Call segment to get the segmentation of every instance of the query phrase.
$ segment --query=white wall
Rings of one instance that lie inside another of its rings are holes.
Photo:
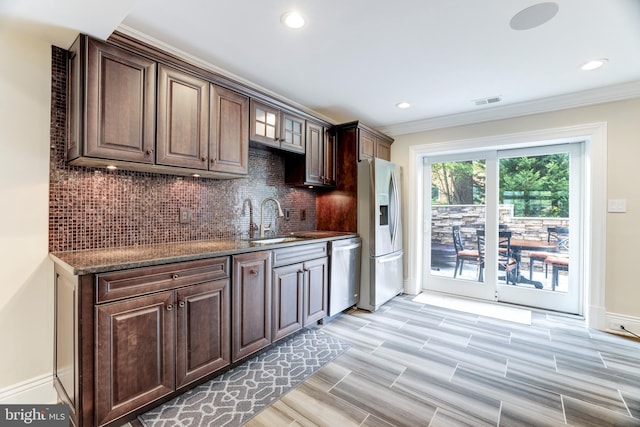
[[[638,170],[640,155],[640,98],[573,109],[436,130],[397,136],[392,147],[392,160],[409,170],[409,147],[431,143],[453,141],[565,127],[606,121],[608,150],[607,157],[607,198],[627,199],[627,213],[608,213],[606,219],[606,259],[594,261],[604,263],[606,271],[605,288],[605,307],[607,312],[640,319],[640,271],[638,264],[640,233],[640,192],[634,172]],[[405,182],[405,195],[414,194],[414,182]]]
[[[48,257],[48,220],[49,136],[51,85],[50,67],[51,47],[48,42],[20,34],[0,26],[0,98],[0,244],[0,270],[2,274],[0,285],[0,397],[18,384],[31,382],[51,375],[53,362],[53,269]]]

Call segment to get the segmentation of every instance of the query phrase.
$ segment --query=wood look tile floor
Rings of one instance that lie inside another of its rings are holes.
[[[351,426],[447,426],[640,426],[640,342],[585,328],[582,319],[551,313],[533,312],[530,326],[460,312],[414,302],[412,296],[398,296],[373,313],[353,309],[318,328],[348,343],[351,347],[311,377],[254,417],[246,425],[251,427],[314,426],[346,427]]]

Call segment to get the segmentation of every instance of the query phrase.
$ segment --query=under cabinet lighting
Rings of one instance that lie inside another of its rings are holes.
[[[111,170],[115,170],[118,168],[114,165],[109,165],[105,167],[107,168],[105,169]]]
[[[289,28],[293,29],[297,29],[301,28],[305,25],[305,21],[303,17],[300,13],[293,11],[286,13],[282,15],[281,20],[282,23]]]
[[[195,173],[197,174],[192,174],[192,177],[196,178],[200,177],[200,174]]]

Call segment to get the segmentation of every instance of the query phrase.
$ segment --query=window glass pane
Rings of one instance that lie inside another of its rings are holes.
[[[266,131],[266,137],[273,139],[275,138],[275,127],[273,126],[267,126]]]
[[[276,120],[276,115],[273,113],[267,113],[266,120],[266,122],[267,124],[275,126]]]
[[[431,168],[431,187],[425,201],[431,209],[431,274],[468,281],[472,284],[483,282],[482,262],[478,254],[478,230],[483,230],[486,221],[485,190],[486,164],[485,160],[432,163]]]
[[[264,123],[256,122],[255,125],[255,131],[256,135],[259,135],[264,136],[265,134],[265,127]]]
[[[264,124],[265,120],[265,111],[259,108],[256,108],[256,121],[263,122]]]
[[[499,223],[513,232],[520,243],[512,246],[514,255],[518,262],[519,284],[526,285],[536,289],[564,293],[568,292],[569,274],[569,199],[570,155],[567,151],[549,154],[501,158],[499,164]]]

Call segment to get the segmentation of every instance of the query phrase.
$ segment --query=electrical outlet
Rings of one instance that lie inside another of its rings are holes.
[[[306,209],[302,209],[301,212],[301,221],[307,220],[306,219]]]
[[[182,224],[186,224],[191,222],[191,212],[189,208],[183,207],[181,209],[180,207],[179,222]]]
[[[291,217],[290,216],[290,209],[286,208],[285,208],[283,213],[284,213],[285,222],[286,221],[290,221]]]
[[[621,327],[625,326],[619,321],[614,320],[610,320],[608,323],[607,328],[610,330],[620,332],[624,332],[624,329]]]

